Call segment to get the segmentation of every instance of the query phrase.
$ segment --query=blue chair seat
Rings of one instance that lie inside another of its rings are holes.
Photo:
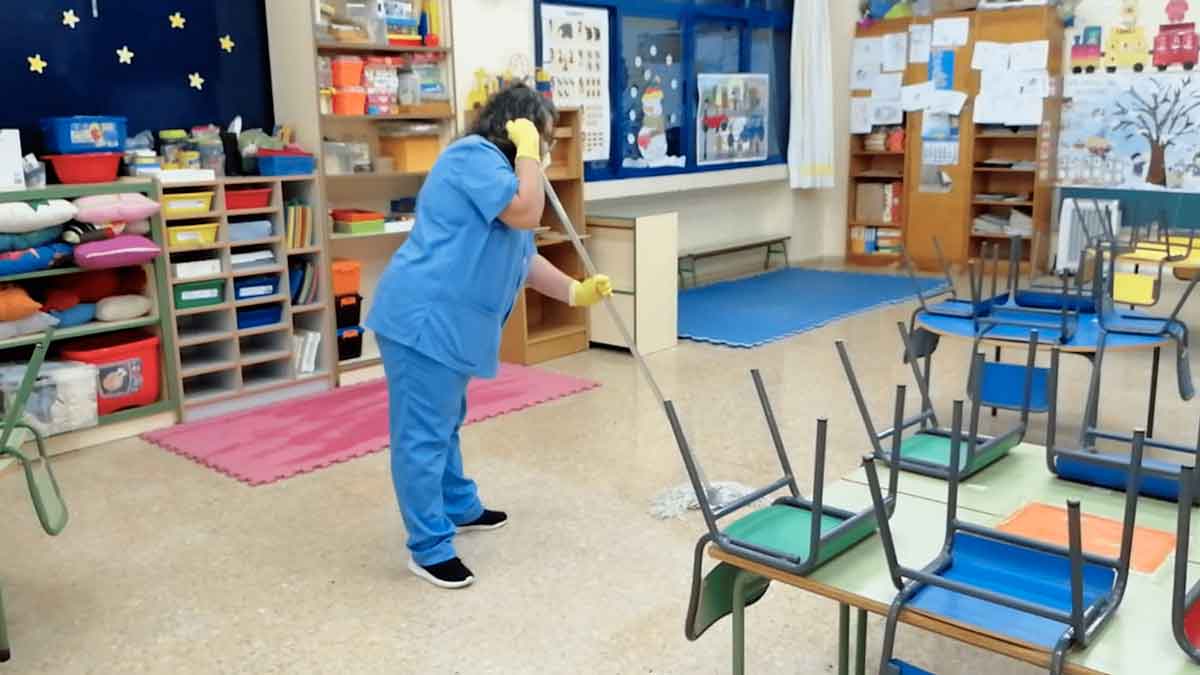
[[[895,670],[896,675],[934,675],[934,674],[900,660],[892,659],[889,663]]]
[[[984,364],[980,392],[981,404],[990,407],[1012,410],[1022,410],[1026,373],[1026,365],[988,362]],[[1029,410],[1034,413],[1045,413],[1049,410],[1048,395],[1048,381],[1049,369],[1035,367],[1033,371]]]
[[[1068,556],[1052,554],[965,532],[954,534],[951,552],[952,563],[938,576],[974,587],[1070,613],[1071,609],[1070,563]],[[925,586],[914,597],[909,607],[998,635],[1009,637],[1031,645],[1052,649],[1067,629],[1068,625],[933,586]],[[1111,593],[1116,570],[1086,562],[1083,569],[1083,600],[1085,608],[1091,608]]]
[[[1095,302],[1089,297],[1065,296],[1061,293],[1055,292],[1022,290],[1017,292],[1015,299],[1017,306],[1038,309],[1061,310],[1065,304],[1067,309],[1087,313],[1095,313]]]
[[[1055,465],[1056,473],[1061,478],[1075,482],[1121,491],[1125,489],[1128,479],[1128,468],[1103,465],[1064,455],[1057,455]],[[1179,496],[1178,481],[1160,476],[1143,473],[1139,488],[1139,494],[1169,501],[1177,501]],[[1178,474],[1180,465],[1146,457],[1142,461],[1143,468]],[[1128,458],[1122,455],[1102,454],[1107,458],[1122,460],[1128,463]]]

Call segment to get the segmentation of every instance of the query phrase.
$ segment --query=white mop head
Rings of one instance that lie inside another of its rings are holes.
[[[651,515],[659,519],[679,518],[691,510],[700,510],[699,502],[691,484],[684,484],[666,490],[655,497],[650,508]],[[717,481],[709,484],[708,491],[710,505],[714,510],[728,505],[750,493],[752,489],[738,482]]]

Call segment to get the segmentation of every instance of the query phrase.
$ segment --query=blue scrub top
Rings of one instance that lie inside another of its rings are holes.
[[[378,284],[366,325],[380,336],[409,347],[458,372],[480,377],[494,377],[497,371],[501,329],[525,280],[535,250],[532,231],[513,229],[496,219],[518,193],[518,180],[511,164],[497,146],[475,134],[455,141],[440,155],[417,196],[415,225],[409,237],[393,257]]]

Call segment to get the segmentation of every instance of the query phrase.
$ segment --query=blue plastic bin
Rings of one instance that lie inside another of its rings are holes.
[[[42,118],[41,124],[48,152],[56,154],[71,154],[110,151],[124,151],[127,134],[127,121],[126,117],[108,116],[74,116],[72,117],[54,117]]]
[[[313,155],[279,155],[263,156],[259,155],[258,160],[258,168],[260,175],[269,176],[304,175],[312,174],[315,169],[315,161]]]
[[[259,275],[234,279],[235,300],[246,300],[266,297],[278,294],[279,286],[279,275]]]
[[[237,327],[240,331],[281,323],[283,309],[281,304],[273,304],[260,307],[241,309],[237,311]]]

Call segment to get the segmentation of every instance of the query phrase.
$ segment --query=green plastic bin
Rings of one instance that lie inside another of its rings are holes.
[[[224,278],[204,281],[179,284],[174,287],[174,301],[176,310],[183,310],[221,304],[224,300],[225,282]]]

